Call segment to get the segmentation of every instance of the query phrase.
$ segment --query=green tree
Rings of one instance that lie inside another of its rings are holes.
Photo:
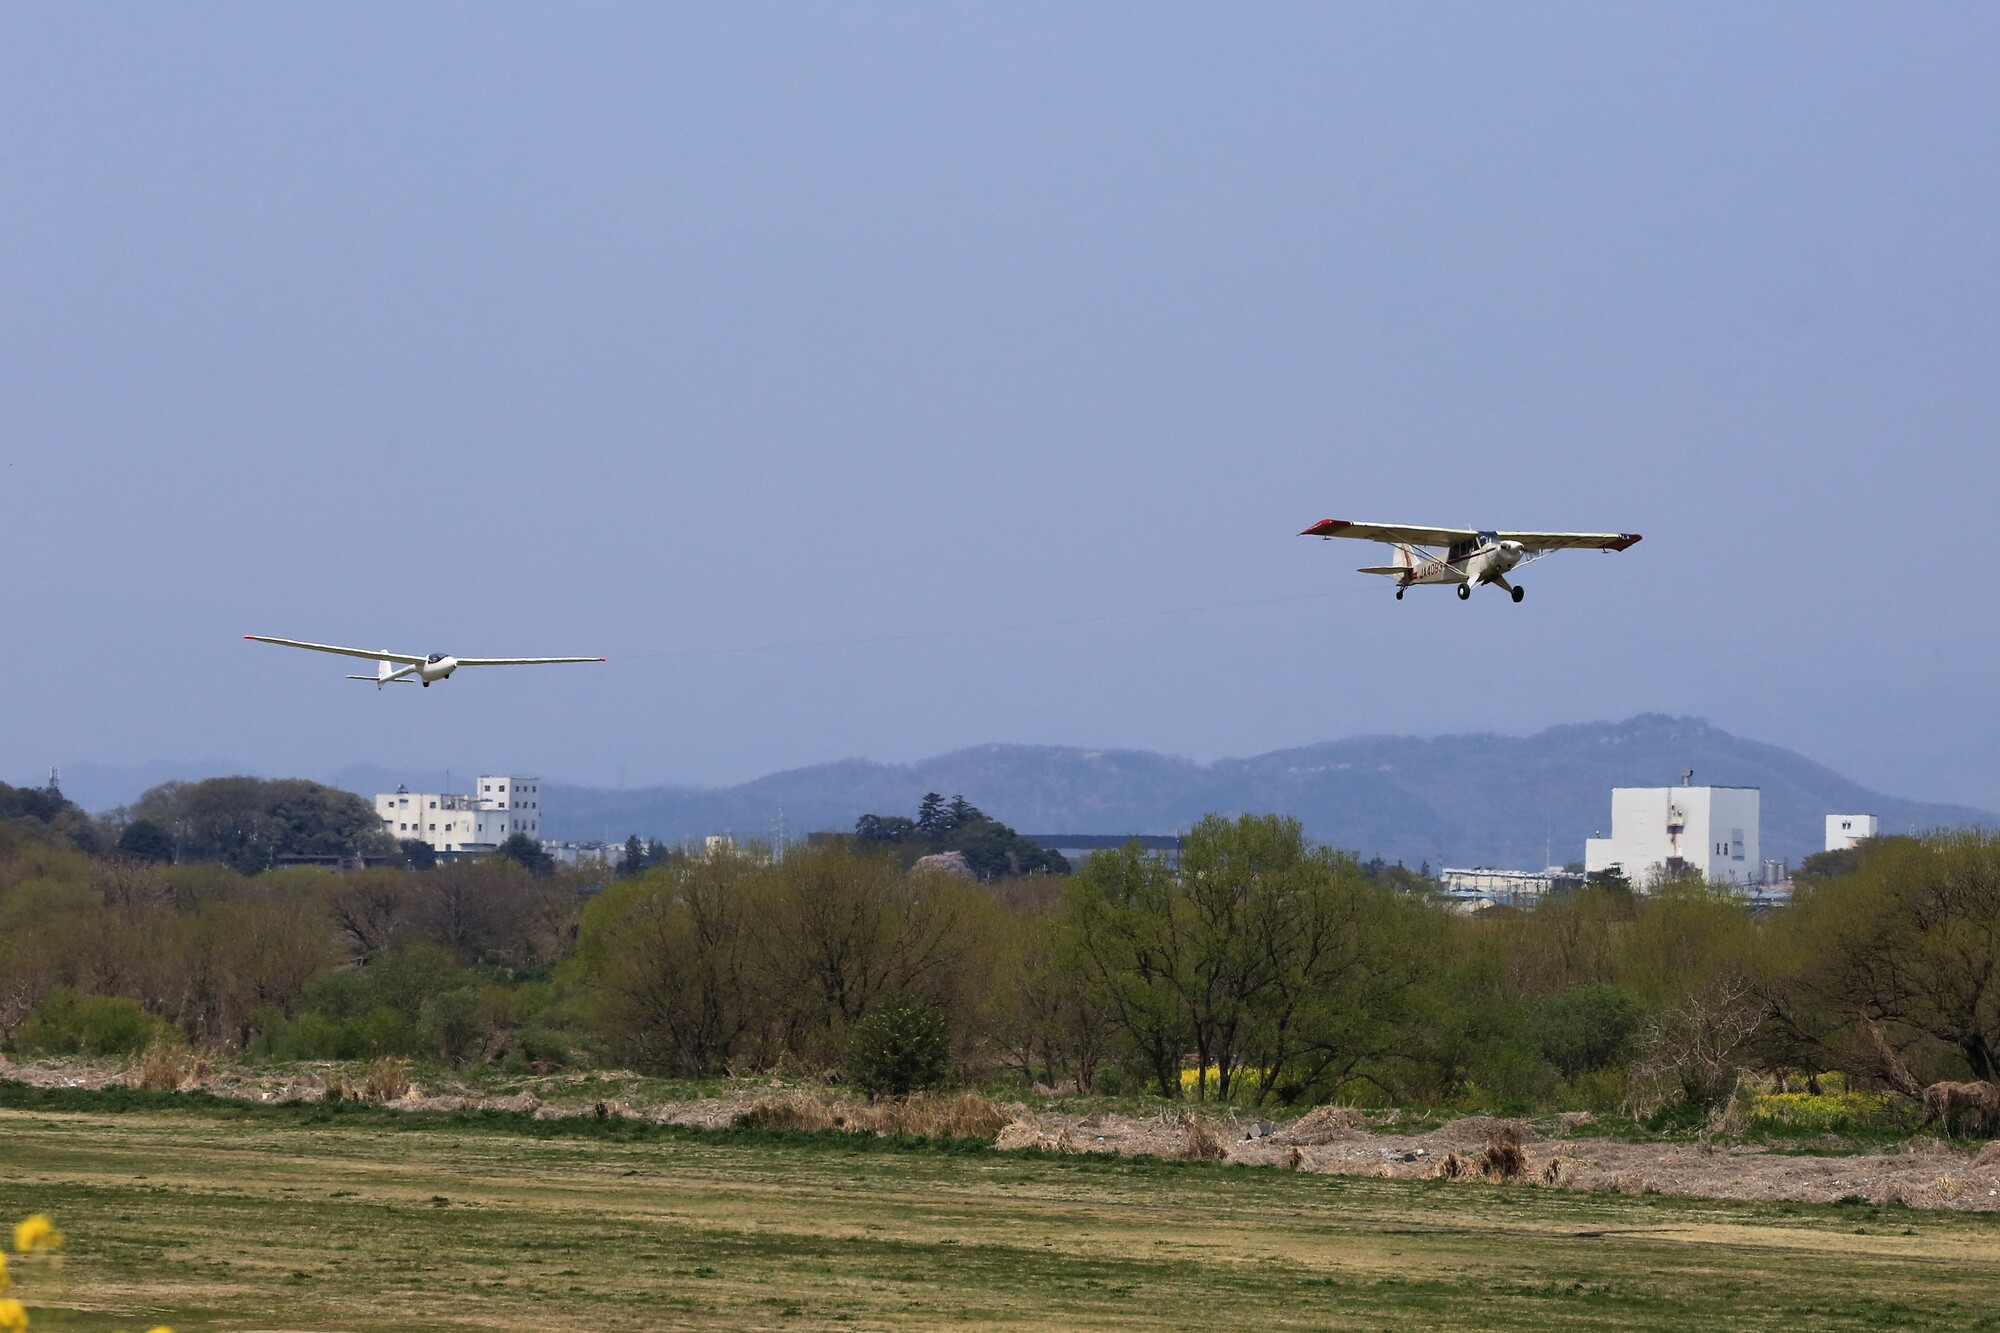
[[[171,832],[180,859],[221,862],[249,875],[263,871],[282,855],[345,856],[389,853],[393,845],[370,804],[353,794],[304,780],[225,777],[190,783],[169,782],[145,792],[135,808],[137,817]]]
[[[854,1026],[847,1061],[849,1077],[871,1096],[902,1096],[943,1085],[951,1069],[949,1025],[943,1013],[934,1005],[909,997],[894,997],[883,1002]]]
[[[149,820],[141,819],[128,824],[119,837],[117,849],[120,854],[142,861],[158,863],[171,863],[175,857],[172,836],[158,824]]]
[[[855,838],[862,843],[883,845],[905,843],[916,835],[916,822],[905,817],[864,814],[856,821]]]
[[[939,829],[946,834],[976,823],[988,821],[988,817],[962,795],[957,793],[947,805],[938,820]]]
[[[853,1025],[888,997],[901,996],[935,1004],[961,1031],[969,1029],[991,969],[992,918],[999,910],[990,895],[947,876],[908,874],[893,855],[842,840],[792,849],[782,861],[760,869],[751,881],[760,991],[769,998],[769,1020],[763,1031],[767,1049],[813,1058],[840,1059]]]
[[[2000,1082],[2000,835],[1981,829],[1873,841],[1847,876],[1801,887],[1793,907],[1775,922],[1762,993],[1791,1031],[1846,1068],[1871,1074],[1908,1089],[1910,1082],[1963,1075]]]
[[[644,845],[636,833],[629,836],[624,845],[623,854],[617,869],[621,876],[633,876],[643,872],[647,864],[647,853]]]
[[[1093,854],[1066,887],[1062,926],[1089,988],[1091,1003],[1103,1012],[1123,1042],[1129,1065],[1146,1070],[1161,1097],[1181,1097],[1180,1060],[1193,1035],[1183,1001],[1193,971],[1183,933],[1176,875],[1163,856],[1147,854],[1136,842]]]
[[[1638,1035],[1646,1015],[1644,1004],[1637,996],[1615,985],[1597,984],[1574,989],[1539,1003],[1533,1011],[1535,1034],[1542,1054],[1565,1078],[1573,1080],[1624,1059]]]
[[[576,960],[568,970],[583,990],[589,1020],[619,1058],[646,1070],[699,1078],[721,1074],[742,1053],[763,1012],[753,956],[753,901],[746,882],[759,869],[748,857],[722,856],[689,860],[677,866],[619,880],[597,895],[585,908]]]
[[[547,875],[553,873],[555,866],[554,860],[535,839],[524,833],[514,833],[497,846],[495,852],[498,857],[513,862],[534,875]]]

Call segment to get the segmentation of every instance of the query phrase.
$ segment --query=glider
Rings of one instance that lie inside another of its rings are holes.
[[[245,640],[370,660],[378,663],[375,675],[349,675],[347,679],[374,682],[380,687],[389,683],[415,681],[427,688],[433,683],[449,678],[459,667],[512,666],[571,663],[604,662],[604,657],[547,657],[491,658],[456,657],[439,654],[422,655],[363,649],[247,634]]]
[[[1642,539],[1638,533],[1523,532],[1427,527],[1323,519],[1300,535],[1380,541],[1393,548],[1394,564],[1361,568],[1359,572],[1394,578],[1396,597],[1400,601],[1408,587],[1421,584],[1456,585],[1459,598],[1466,601],[1474,587],[1488,583],[1508,592],[1515,603],[1523,601],[1523,589],[1506,578],[1511,571],[1561,549],[1623,551]]]

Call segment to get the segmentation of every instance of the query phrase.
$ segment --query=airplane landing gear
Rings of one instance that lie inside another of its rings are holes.
[[[1403,600],[1405,590],[1401,588],[1395,589],[1395,600]]]
[[[1519,603],[1523,600],[1524,594],[1524,590],[1522,586],[1517,585],[1512,587],[1511,592],[1512,599],[1515,603]]]
[[[1471,593],[1471,588],[1469,584],[1459,584],[1457,590],[1457,594],[1460,600],[1469,600]]]
[[[428,681],[422,681],[421,683],[424,688],[429,688],[432,682]]]

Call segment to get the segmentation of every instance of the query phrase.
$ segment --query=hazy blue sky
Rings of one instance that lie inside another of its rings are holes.
[[[0,697],[0,775],[21,781],[53,764],[223,758],[275,775],[363,762],[533,771],[570,781],[715,783],[838,756],[905,759],[989,739],[1146,747],[1210,758],[1365,732],[1515,731],[1662,709],[1794,747],[1895,793],[2000,806],[1999,579],[1989,551],[2000,472],[2000,9],[1990,5],[1159,6],[479,5],[11,6],[0,17],[0,413],[6,468],[0,507],[10,687]],[[1630,553],[1562,555],[1528,571],[1526,602],[1414,594],[1401,604],[1355,569],[1379,549],[1294,536],[1321,516],[1645,532]],[[606,653],[609,666],[469,674],[429,691],[348,684],[342,661],[242,643],[253,632],[469,654]],[[1000,626],[1321,593],[1322,599],[1059,628]],[[984,628],[958,637],[698,656],[643,655]]]

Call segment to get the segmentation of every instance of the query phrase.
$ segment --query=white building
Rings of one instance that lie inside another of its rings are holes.
[[[1585,877],[1554,867],[1539,872],[1484,868],[1447,868],[1439,872],[1445,894],[1455,899],[1477,899],[1496,904],[1531,904],[1562,888],[1579,886]]]
[[[1825,836],[1825,851],[1849,850],[1863,840],[1879,836],[1879,818],[1872,815],[1828,815],[1826,819]]]
[[[1749,887],[1761,874],[1759,788],[1681,786],[1677,787],[1612,789],[1612,836],[1586,840],[1585,861],[1587,874],[1618,868],[1635,887],[1644,888],[1662,874],[1700,873],[1711,883]]]
[[[427,842],[438,852],[455,853],[490,850],[517,832],[539,840],[539,779],[531,776],[480,776],[477,794],[413,793],[399,787],[396,792],[376,794],[375,806],[385,832],[399,841],[415,839]]]
[[[607,843],[545,840],[541,843],[543,851],[559,864],[575,868],[592,865],[619,866],[623,863],[625,848],[623,843]]]

